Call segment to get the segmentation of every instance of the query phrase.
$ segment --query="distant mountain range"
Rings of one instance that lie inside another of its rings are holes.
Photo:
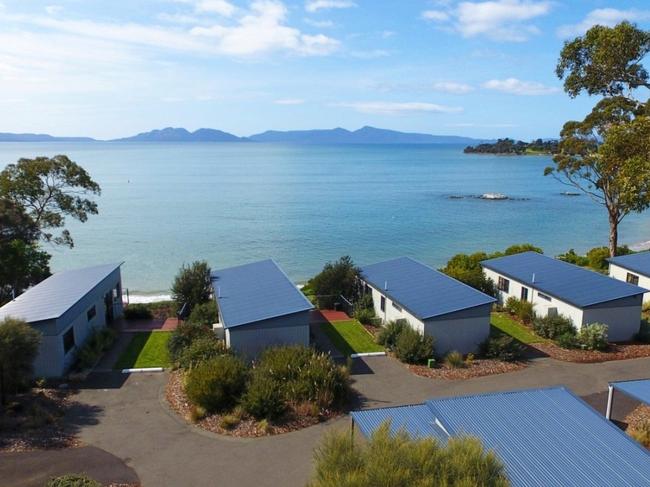
[[[311,144],[475,144],[489,140],[457,136],[409,133],[366,126],[354,131],[350,131],[342,128],[287,131],[268,131],[246,137],[241,137],[215,129],[204,128],[191,132],[183,128],[166,128],[142,133],[129,137],[111,140],[110,142],[253,142],[276,143]],[[56,137],[44,134],[22,134],[0,133],[0,142],[39,142],[43,141],[92,142],[97,140],[85,137]]]

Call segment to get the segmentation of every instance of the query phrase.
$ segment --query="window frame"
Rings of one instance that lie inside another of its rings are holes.
[[[537,293],[538,297],[546,301],[551,302],[552,302],[552,297],[548,295],[538,291]]]
[[[510,279],[507,278],[502,276],[498,276],[497,285],[497,289],[500,291],[508,294],[509,292],[510,283]]]
[[[97,316],[97,312],[96,305],[92,305],[87,311],[86,316],[87,314],[87,321],[90,322]]]
[[[392,307],[398,311],[401,312],[403,311],[403,308],[393,301],[391,301]]]
[[[76,339],[74,330],[74,326],[70,326],[70,328],[63,333],[62,336],[64,355],[66,355],[72,350],[76,347]]]
[[[521,288],[520,299],[522,301],[526,301],[527,303],[529,296],[529,288],[522,286]]]
[[[380,304],[380,308],[382,312],[385,312],[386,304],[386,300],[385,296],[382,295],[381,297]]]
[[[626,278],[626,282],[637,286],[639,285],[639,275],[629,272],[627,272]]]

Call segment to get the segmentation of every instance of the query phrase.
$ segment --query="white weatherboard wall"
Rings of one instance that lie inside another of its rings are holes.
[[[627,277],[628,273],[639,277],[638,286],[646,289],[650,289],[650,277],[639,273],[638,272],[629,270],[612,263],[609,263],[609,276],[620,281],[627,282]],[[643,294],[643,304],[650,303],[650,292]]]
[[[411,327],[424,334],[424,323],[403,308],[400,310],[395,307],[392,300],[373,287],[369,285],[372,293],[373,303],[375,314],[382,319],[384,323],[401,319],[406,320]],[[385,297],[385,311],[381,311],[381,300],[382,296]]]

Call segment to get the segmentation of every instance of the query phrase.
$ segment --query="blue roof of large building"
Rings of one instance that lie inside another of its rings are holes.
[[[630,396],[635,398],[640,401],[650,405],[650,379],[641,379],[637,380],[610,382],[610,385]]]
[[[504,462],[507,475],[514,487],[550,486],[631,486],[650,485],[650,453],[563,386],[545,389],[527,390],[430,400],[421,405],[352,412],[352,418],[364,435],[369,436],[383,421],[391,421],[391,430],[396,431],[402,426],[415,437],[433,436],[444,441],[451,436],[475,435]],[[419,407],[426,407],[428,411],[417,410],[417,415],[412,413]]]
[[[632,271],[637,272],[646,276],[650,276],[650,252],[642,252],[619,256],[607,259],[609,262],[616,265]]]
[[[273,260],[265,260],[257,262],[219,270],[213,271],[211,277],[215,295],[219,306],[221,321],[226,328],[243,325],[312,309],[313,305],[291,281]]]
[[[0,320],[10,316],[22,319],[29,323],[56,319],[60,317],[114,271],[121,266],[121,263],[114,263],[64,271],[56,273],[29,289],[12,301],[0,308]]]
[[[508,277],[556,298],[582,308],[601,303],[642,294],[647,290],[574,265],[531,251],[492,259],[481,262],[482,266],[504,276]]]
[[[382,293],[392,299],[417,318],[422,320],[482,305],[493,303],[495,299],[424,264],[407,257],[403,257],[366,266],[361,269],[363,279]]]

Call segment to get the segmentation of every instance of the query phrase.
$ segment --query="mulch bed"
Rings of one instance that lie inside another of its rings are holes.
[[[222,418],[230,413],[209,415],[195,422],[192,421],[192,407],[184,392],[183,383],[183,372],[178,369],[169,373],[169,379],[166,389],[166,398],[170,406],[176,413],[187,421],[203,429],[214,433],[236,437],[258,437],[281,434],[305,428],[328,420],[342,414],[341,411],[332,410],[322,411],[317,416],[306,414],[299,415],[294,411],[287,412],[285,416],[274,422],[268,422],[265,429],[262,423],[249,416],[243,416],[239,424],[229,429],[221,426]]]
[[[630,343],[611,343],[607,351],[592,351],[576,349],[564,349],[553,343],[536,343],[528,345],[553,358],[562,361],[585,363],[592,363],[648,357],[650,357],[650,344]]]
[[[9,398],[7,406],[0,410],[0,452],[19,452],[40,449],[67,448],[80,446],[81,442],[72,432],[65,428],[64,421],[65,412],[75,403],[71,399],[70,391],[57,389],[35,388],[29,392]]]
[[[526,367],[526,362],[507,362],[489,359],[474,359],[472,363],[463,368],[452,368],[444,364],[431,368],[421,365],[407,365],[408,369],[415,374],[433,379],[456,380],[460,380],[505,373],[516,371]]]
[[[650,421],[650,406],[644,404],[635,408],[625,419],[625,423],[627,423],[629,429],[634,429],[638,425],[645,421]]]

